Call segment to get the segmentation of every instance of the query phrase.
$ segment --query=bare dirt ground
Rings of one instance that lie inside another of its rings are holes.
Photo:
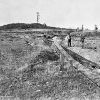
[[[71,64],[71,60],[69,56],[61,48],[54,46],[53,42],[46,40],[42,37],[38,37],[36,38],[33,36],[26,36],[26,34],[23,35],[25,36],[17,35],[1,35],[0,38],[0,96],[1,100],[52,100],[100,100],[99,95],[100,97],[100,90],[98,86],[99,82],[96,79],[97,77],[96,75],[94,80],[93,77],[87,77],[90,75],[94,76],[92,72],[90,70],[86,69],[80,64],[74,61],[73,62],[75,63]],[[70,50],[72,50],[81,55],[89,55],[90,59],[91,57],[91,53],[97,52],[92,50],[90,51],[86,49],[83,50],[78,47],[74,45],[74,47]],[[98,57],[92,56],[92,62],[96,60],[94,59]],[[65,70],[61,71],[60,70],[61,66],[65,68]],[[99,65],[99,58],[96,61]],[[98,83],[97,85],[94,81],[95,79]],[[78,67],[77,68],[76,70],[74,66]],[[93,79],[93,81],[92,81],[89,79]],[[96,55],[99,57],[97,53]],[[60,44],[56,45],[59,46],[59,45]],[[88,56],[87,59],[89,59]],[[88,73],[90,72],[91,74]]]

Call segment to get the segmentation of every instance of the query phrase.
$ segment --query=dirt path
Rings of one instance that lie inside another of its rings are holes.
[[[72,47],[68,48],[68,49],[74,52],[87,59],[88,60],[89,60],[98,64],[99,66],[100,64],[100,54],[97,52],[93,50],[89,49],[83,49],[79,47]]]

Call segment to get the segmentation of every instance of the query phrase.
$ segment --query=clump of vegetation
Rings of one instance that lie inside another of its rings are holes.
[[[39,63],[46,63],[48,61],[56,61],[60,58],[59,55],[58,55],[53,51],[44,50],[40,52],[35,58],[35,59],[30,62],[34,64]]]
[[[39,58],[43,59],[43,62],[45,60],[56,61],[60,58],[59,57],[54,51],[49,51],[45,50],[41,52],[38,56]]]
[[[22,49],[21,48],[17,48],[15,49],[11,49],[12,54],[17,57],[21,57],[24,56],[24,53]]]

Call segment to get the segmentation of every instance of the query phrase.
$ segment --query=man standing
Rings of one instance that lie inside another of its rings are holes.
[[[85,36],[81,36],[82,48],[84,48],[84,46]]]
[[[69,32],[68,37],[68,47],[71,47],[71,36]]]

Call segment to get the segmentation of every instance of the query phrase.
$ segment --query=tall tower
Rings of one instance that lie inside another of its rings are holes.
[[[37,12],[37,23],[39,23],[39,21],[40,17],[39,12]]]

